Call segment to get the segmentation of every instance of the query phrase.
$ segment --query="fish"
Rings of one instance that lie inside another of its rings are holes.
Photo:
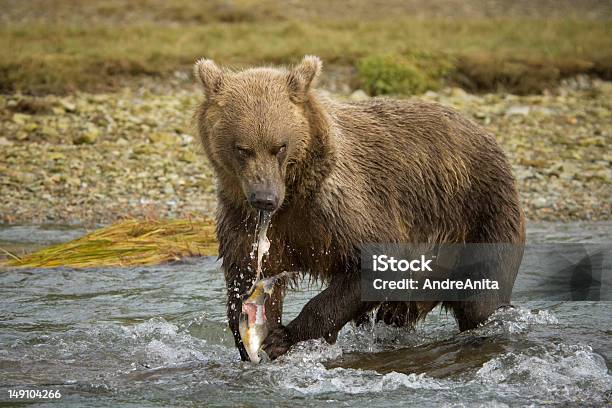
[[[257,363],[269,360],[268,356],[261,347],[268,334],[269,326],[265,310],[265,303],[268,297],[273,293],[276,282],[282,277],[287,275],[283,273],[278,275],[263,279],[256,280],[250,292],[245,295],[243,300],[241,313],[239,319],[239,332],[244,346],[251,361]]]
[[[266,315],[265,304],[266,300],[272,295],[277,281],[286,276],[295,274],[295,272],[285,272],[268,278],[264,278],[263,273],[263,257],[269,254],[270,246],[270,242],[267,236],[268,228],[270,224],[272,213],[265,211],[260,211],[257,228],[256,239],[254,246],[257,251],[257,258],[256,275],[251,287],[242,298],[242,306],[241,313],[239,317],[239,333],[250,360],[255,363],[270,360],[265,352],[261,347],[267,336],[269,331],[269,326]]]

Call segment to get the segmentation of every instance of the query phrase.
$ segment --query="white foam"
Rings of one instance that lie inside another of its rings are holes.
[[[170,337],[175,337],[179,328],[175,325],[168,322],[162,318],[153,318],[149,320],[130,327],[126,327],[122,326],[126,333],[129,333],[134,339],[153,336]]]
[[[150,363],[153,362],[163,365],[175,364],[189,362],[196,360],[202,361],[207,359],[203,353],[190,347],[178,346],[175,344],[168,344],[158,340],[152,340],[144,346],[146,361]]]
[[[576,401],[601,399],[603,394],[612,387],[612,378],[609,374],[603,357],[594,352],[590,346],[580,345],[551,344],[550,346],[540,346],[532,347],[518,354],[514,353],[508,353],[486,362],[476,375],[481,382],[499,386],[528,388],[530,394],[536,393],[553,400]]]
[[[342,356],[342,349],[337,345],[329,345],[321,341],[310,341],[301,343],[276,362],[262,367],[272,372],[274,381],[278,386],[304,394],[312,395],[330,393],[362,394],[369,393],[377,393],[396,390],[402,388],[445,389],[449,388],[448,383],[428,377],[424,374],[405,374],[393,372],[384,375],[370,370],[343,368],[327,369],[322,362]]]
[[[348,324],[339,332],[337,344],[346,352],[350,351],[369,352],[378,352],[388,350],[398,346],[408,346],[417,344],[421,336],[416,331],[412,331],[406,328],[401,328],[389,326],[380,321],[376,323],[370,323],[357,327],[353,324]]]
[[[154,318],[130,327],[122,327],[124,341],[129,339],[130,348],[125,350],[135,359],[148,366],[169,366],[197,361],[208,361],[219,358],[219,346],[207,344],[207,340],[196,338],[185,332],[180,331],[178,327],[162,318]]]
[[[297,391],[302,394],[314,394],[337,393],[356,394],[377,393],[397,390],[401,388],[416,389],[434,389],[438,390],[451,388],[448,383],[428,377],[424,374],[406,374],[394,372],[382,375],[373,371],[341,368],[326,369],[322,364],[318,366],[300,367],[299,372],[292,373],[285,370],[286,375],[279,379],[279,385],[287,389]]]
[[[483,334],[493,334],[500,331],[512,334],[518,334],[527,332],[530,327],[538,325],[553,325],[559,323],[558,319],[550,312],[546,310],[533,311],[519,307],[502,309],[495,312],[478,330]]]

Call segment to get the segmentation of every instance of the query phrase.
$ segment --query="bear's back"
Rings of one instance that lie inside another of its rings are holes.
[[[518,207],[516,190],[510,166],[494,137],[481,127],[451,108],[431,103],[376,98],[369,101],[354,103],[332,103],[327,108],[333,117],[338,130],[335,141],[337,165],[324,186],[320,197],[326,202],[324,207],[334,209],[343,204],[353,233],[363,239],[400,237],[405,240],[412,239],[431,240],[433,236],[455,236],[457,240],[469,239],[469,226],[483,211],[483,205],[493,208],[499,204],[500,208],[492,211],[510,211],[505,207],[509,202]]]

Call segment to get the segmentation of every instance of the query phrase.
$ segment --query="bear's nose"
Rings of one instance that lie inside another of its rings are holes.
[[[275,193],[267,191],[255,191],[250,194],[249,201],[250,205],[259,210],[272,211],[276,209],[278,203],[278,199]]]

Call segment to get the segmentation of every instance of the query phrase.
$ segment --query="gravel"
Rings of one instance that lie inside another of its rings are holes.
[[[193,137],[192,112],[200,96],[195,88],[174,87],[157,84],[151,87],[129,88],[110,94],[76,93],[65,97],[55,96],[36,97],[0,94],[0,223],[51,223],[97,225],[128,217],[187,217],[193,215],[211,215],[215,207],[215,188],[213,174]],[[553,92],[544,95],[518,96],[507,94],[471,95],[458,88],[448,88],[438,92],[430,91],[419,97],[455,107],[486,127],[495,135],[508,154],[514,168],[527,218],[531,220],[609,220],[612,191],[611,183],[612,91],[612,82],[592,81],[587,86],[570,81]],[[342,99],[363,99],[368,97],[360,90],[337,96]]]

